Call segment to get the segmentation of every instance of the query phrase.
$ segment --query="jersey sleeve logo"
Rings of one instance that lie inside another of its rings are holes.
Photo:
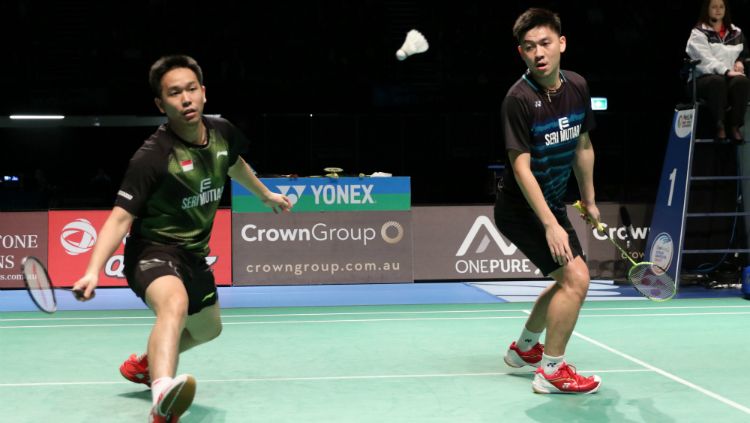
[[[122,190],[119,190],[117,194],[117,195],[122,197],[128,200],[132,200],[133,199],[133,195]]]

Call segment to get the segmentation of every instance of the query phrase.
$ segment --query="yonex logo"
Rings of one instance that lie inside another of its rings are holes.
[[[299,199],[302,195],[305,190],[306,185],[296,185],[290,186],[282,185],[278,185],[277,187],[282,195],[286,195],[289,199],[292,205],[296,204]],[[294,189],[294,192],[290,193],[290,189]]]
[[[81,218],[69,223],[63,227],[60,237],[60,242],[66,253],[73,256],[88,252],[94,245],[97,239],[97,234],[95,229],[92,224],[88,220]]]
[[[457,257],[464,256],[478,235],[480,231],[484,227],[484,232],[480,242],[475,251],[477,253],[482,253],[486,251],[492,239],[504,255],[509,256],[515,254],[517,248],[514,244],[505,242],[505,241],[487,216],[479,216],[477,218],[463,241],[456,254]]]

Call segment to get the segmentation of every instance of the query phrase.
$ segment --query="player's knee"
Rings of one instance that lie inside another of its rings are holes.
[[[223,324],[219,321],[207,327],[201,328],[201,330],[196,330],[194,329],[190,331],[192,338],[199,342],[204,343],[210,341],[219,337],[223,329]]]
[[[581,265],[573,264],[565,271],[565,282],[562,287],[581,299],[581,302],[586,296],[590,281],[589,271],[585,265]]]

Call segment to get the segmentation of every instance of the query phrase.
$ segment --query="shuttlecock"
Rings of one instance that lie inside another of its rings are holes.
[[[407,33],[406,38],[402,46],[396,53],[396,57],[401,61],[405,60],[409,56],[427,51],[429,47],[429,45],[426,39],[419,31],[412,29]]]

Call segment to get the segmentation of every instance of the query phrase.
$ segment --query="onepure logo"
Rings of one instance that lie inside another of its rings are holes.
[[[539,269],[534,270],[529,259],[508,257],[516,254],[518,249],[514,244],[506,242],[486,215],[477,217],[455,255],[457,257],[464,257],[475,242],[479,237],[480,241],[474,251],[477,255],[485,252],[493,241],[502,254],[503,258],[493,257],[489,258],[481,257],[455,259],[454,269],[457,274],[466,275],[464,274],[485,275],[503,273],[539,274]]]
[[[508,244],[505,241],[487,216],[478,216],[458,250],[456,254],[457,257],[464,256],[474,241],[479,235],[480,230],[484,229],[482,238],[475,252],[479,254],[483,253],[491,243],[490,236],[502,253],[507,256],[514,255],[518,248],[512,243]]]
[[[89,251],[94,245],[97,239],[97,233],[94,227],[88,220],[81,218],[69,223],[65,225],[61,232],[60,241],[67,254],[75,256]]]

